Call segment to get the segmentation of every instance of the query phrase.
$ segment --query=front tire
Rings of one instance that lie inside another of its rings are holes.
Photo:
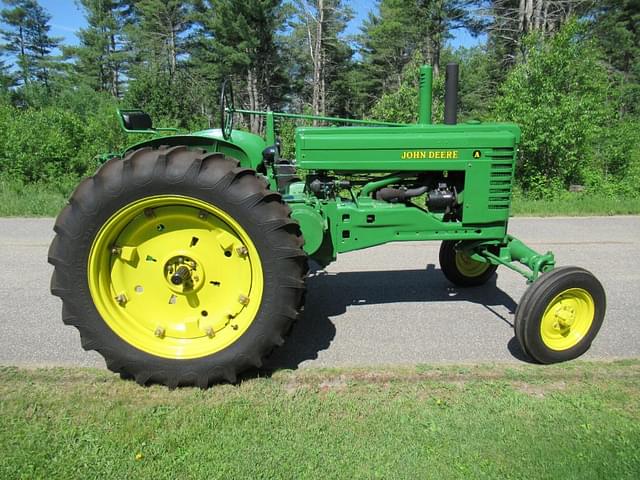
[[[92,177],[81,182],[54,226],[56,234],[49,251],[49,260],[55,267],[51,284],[52,293],[63,299],[63,321],[79,329],[83,348],[97,351],[105,358],[108,368],[141,384],[158,383],[173,387],[192,384],[202,387],[224,380],[235,382],[237,375],[248,368],[261,366],[263,358],[282,341],[301,308],[307,267],[301,232],[279,194],[269,191],[253,170],[240,168],[237,161],[220,154],[179,147],[145,148],[128,153],[124,159],[111,159]]]
[[[461,287],[467,287],[483,285],[493,276],[498,266],[487,263],[479,262],[472,259],[463,251],[456,249],[457,241],[446,240],[441,243],[439,255],[439,261],[441,269],[446,278],[454,284]]]
[[[567,266],[557,268],[544,274],[526,290],[516,310],[514,324],[516,337],[524,351],[538,363],[548,364],[571,360],[578,357],[587,351],[602,325],[606,308],[606,297],[603,287],[593,274],[583,268]]]

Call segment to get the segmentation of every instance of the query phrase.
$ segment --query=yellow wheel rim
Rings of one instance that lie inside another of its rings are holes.
[[[460,273],[464,276],[469,277],[477,277],[481,275],[487,271],[491,264],[476,261],[471,258],[465,252],[456,251],[455,256],[455,261],[456,267]]]
[[[163,195],[146,198],[128,205],[111,216],[98,233],[91,248],[88,261],[88,280],[91,296],[101,317],[117,335],[135,348],[156,356],[175,359],[189,359],[202,357],[218,352],[238,340],[251,325],[260,306],[263,292],[263,270],[257,250],[247,233],[234,218],[219,208],[201,200],[188,197]]]
[[[540,328],[542,340],[547,347],[557,351],[566,350],[575,346],[586,336],[592,325],[595,314],[595,304],[593,298],[586,290],[579,288],[572,288],[562,292],[551,301],[543,314]]]

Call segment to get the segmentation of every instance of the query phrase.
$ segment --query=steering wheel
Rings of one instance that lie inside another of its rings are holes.
[[[234,104],[233,89],[231,81],[228,78],[223,81],[220,97],[220,104],[221,126],[222,134],[224,139],[227,140],[231,137],[231,133],[233,129],[233,123],[235,107]]]

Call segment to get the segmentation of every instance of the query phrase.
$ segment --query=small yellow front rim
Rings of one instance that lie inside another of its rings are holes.
[[[543,342],[550,349],[558,351],[566,350],[575,346],[587,335],[592,325],[595,314],[595,304],[593,298],[586,290],[579,288],[572,288],[562,292],[553,299],[546,308],[541,320],[540,331]]]
[[[455,261],[456,267],[460,273],[464,276],[469,277],[477,277],[485,273],[490,266],[490,264],[476,261],[471,258],[465,253],[460,251],[456,251],[455,256]]]
[[[213,354],[231,345],[245,333],[255,318],[262,300],[264,282],[261,262],[257,249],[247,233],[234,218],[218,207],[191,197],[163,195],[146,198],[130,204],[113,214],[99,231],[91,247],[88,262],[88,280],[91,296],[99,313],[110,328],[126,342],[138,349],[156,356],[175,359],[193,359]]]

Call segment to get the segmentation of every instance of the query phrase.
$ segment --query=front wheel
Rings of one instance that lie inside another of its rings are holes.
[[[574,359],[587,351],[602,325],[606,308],[606,296],[601,283],[587,270],[577,267],[561,267],[544,274],[528,288],[516,309],[514,327],[516,336],[523,350],[537,362],[545,364],[555,363]]]
[[[446,278],[457,286],[463,287],[478,286],[487,282],[495,273],[497,266],[489,263],[479,262],[472,259],[468,254],[463,251],[456,249],[457,241],[446,240],[441,243],[439,255],[439,260],[441,269]]]
[[[217,153],[208,153],[180,147],[135,150],[122,159],[111,159],[94,176],[81,183],[55,223],[56,236],[49,250],[49,260],[55,267],[51,285],[52,293],[63,299],[63,321],[79,328],[83,348],[96,350],[105,358],[108,368],[143,384],[151,382],[170,386],[195,385],[203,387],[221,380],[235,381],[237,374],[253,366],[260,366],[263,358],[282,341],[302,305],[306,263],[299,226],[289,217],[290,211],[277,193],[270,192],[252,170],[240,168],[237,161]]]

